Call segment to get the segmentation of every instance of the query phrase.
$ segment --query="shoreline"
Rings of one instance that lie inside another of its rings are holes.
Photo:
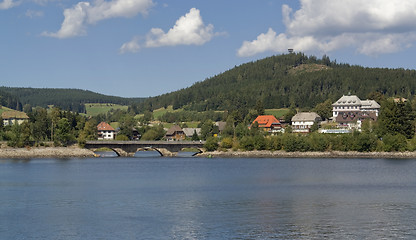
[[[75,145],[71,146],[65,147],[36,147],[20,148],[4,147],[0,148],[0,159],[13,159],[42,158],[82,158],[95,157],[94,152],[90,151],[91,150],[81,148]]]
[[[196,155],[199,157],[207,157],[236,158],[371,158],[404,159],[416,159],[416,152],[362,152],[350,151],[346,152],[340,151],[316,152],[296,152],[274,151],[263,150],[261,151],[235,151],[229,150],[227,151],[220,151],[206,152]]]
[[[224,151],[217,151],[200,153],[195,157],[204,158],[374,158],[401,159],[416,159],[416,152],[360,152],[350,151],[346,152],[340,151],[316,152],[296,152],[274,151],[263,150],[261,151],[243,151],[239,150],[237,151],[230,150]],[[89,158],[96,157],[96,155],[93,151],[74,145],[66,147],[43,147],[15,148],[4,146],[4,145],[0,147],[0,159],[5,159],[9,158],[13,159],[26,158]]]

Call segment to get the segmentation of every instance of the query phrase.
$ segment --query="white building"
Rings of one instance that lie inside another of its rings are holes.
[[[340,127],[351,129],[361,129],[361,124],[363,120],[368,119],[375,121],[377,120],[379,114],[380,106],[376,101],[372,100],[360,100],[357,96],[353,95],[345,96],[344,94],[339,100],[332,104],[333,110],[333,121],[337,122]]]
[[[109,125],[109,124],[105,122],[101,122],[97,127],[98,135],[98,140],[113,140],[115,137],[115,129]]]
[[[336,119],[339,115],[348,114],[352,112],[370,112],[374,113],[377,117],[380,109],[380,106],[376,101],[372,100],[360,100],[357,96],[353,95],[345,96],[344,94],[339,100],[332,104],[333,110],[332,109],[333,114],[333,118]]]
[[[321,120],[321,118],[317,113],[313,112],[300,112],[293,116],[291,120],[292,122],[292,130],[293,132],[304,133],[309,133],[312,126],[316,123],[318,124]]]

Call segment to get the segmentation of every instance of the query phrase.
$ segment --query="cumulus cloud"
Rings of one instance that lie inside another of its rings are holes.
[[[152,28],[146,37],[145,42],[141,44],[142,46],[147,48],[154,47],[184,45],[202,45],[211,40],[215,36],[220,33],[214,33],[214,26],[211,24],[205,25],[198,9],[193,8],[185,15],[180,17],[176,22],[174,26],[165,33],[161,28]],[[129,52],[136,52],[140,49],[140,44],[137,37],[131,41],[123,45],[120,50],[121,53]]]
[[[146,46],[147,47],[173,46],[182,44],[183,45],[201,45],[211,40],[214,35],[213,30],[214,28],[212,24],[204,25],[199,9],[193,8],[184,16],[182,16],[177,20],[175,25],[166,33],[162,29],[158,28],[152,28],[150,32],[147,37]]]
[[[148,9],[153,5],[152,0],[113,0],[111,1],[97,0],[93,3],[87,2],[80,2],[71,8],[65,9],[64,12],[64,20],[59,30],[55,33],[45,32],[41,35],[59,38],[66,38],[84,35],[86,34],[86,29],[87,25],[95,24],[100,21],[111,18],[126,17],[133,17],[140,13],[142,14],[146,14]]]
[[[301,8],[295,12],[287,5],[282,6],[283,21],[286,27],[286,32],[278,34],[270,28],[267,33],[262,33],[253,41],[244,41],[237,53],[238,56],[250,56],[267,51],[278,52],[285,52],[288,48],[292,48],[296,51],[315,52],[328,52],[347,47],[355,48],[357,52],[367,55],[375,55],[396,52],[408,47],[416,40],[416,10],[416,1],[412,0],[393,1],[387,0],[369,0],[365,1],[357,0],[342,1],[324,0],[301,0]]]
[[[135,53],[139,51],[140,50],[139,39],[138,37],[134,37],[130,42],[124,43],[120,49],[120,53],[123,54],[129,52]]]
[[[18,2],[11,0],[2,0],[4,1],[0,2],[0,10],[4,10],[9,9],[16,6],[20,4],[20,2]]]

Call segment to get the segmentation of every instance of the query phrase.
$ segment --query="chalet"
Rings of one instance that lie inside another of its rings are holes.
[[[109,124],[105,122],[102,122],[97,125],[98,136],[98,140],[113,140],[115,137],[115,129],[109,125]]]
[[[282,127],[280,121],[276,119],[273,115],[260,115],[254,120],[252,124],[254,124],[256,121],[258,124],[259,128],[261,128],[265,131],[273,133],[274,132],[278,132],[282,131]]]
[[[307,133],[311,132],[311,128],[314,124],[318,124],[321,120],[321,118],[317,113],[313,112],[300,112],[293,116],[291,120],[292,122],[292,130],[293,132],[302,133]]]
[[[185,133],[182,128],[177,125],[175,125],[173,126],[167,130],[165,137],[167,141],[176,141],[185,140]]]
[[[19,125],[23,123],[24,121],[28,121],[29,118],[26,113],[17,111],[4,111],[1,115],[1,116],[3,120],[3,124],[4,126],[17,124]]]
[[[352,129],[361,129],[361,124],[363,120],[369,119],[375,121],[377,120],[379,114],[380,106],[376,101],[372,100],[360,100],[357,96],[353,95],[345,96],[344,94],[339,100],[332,104],[333,110],[333,121],[337,122],[340,127]]]
[[[343,95],[339,100],[332,104],[333,110],[332,109],[333,114],[333,118],[336,119],[338,115],[342,115],[347,114],[350,112],[374,112],[377,117],[380,109],[380,106],[376,101],[372,100],[360,100],[357,96],[353,95],[349,95],[347,96]]]

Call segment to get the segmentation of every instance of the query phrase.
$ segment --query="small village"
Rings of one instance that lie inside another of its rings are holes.
[[[345,133],[351,133],[354,131],[361,131],[362,122],[366,120],[377,121],[380,109],[380,105],[374,100],[360,100],[356,95],[345,95],[332,104],[332,111],[333,115],[331,119],[325,121],[315,112],[299,112],[293,116],[290,123],[285,123],[284,118],[278,119],[272,115],[261,115],[256,118],[249,127],[256,123],[258,124],[258,128],[262,129],[269,134],[284,133],[290,125],[292,133],[310,133],[317,130],[320,133],[332,133],[336,134]],[[201,128],[182,128],[178,125],[174,125],[168,129],[165,129],[166,133],[165,138],[166,141],[174,141],[191,140],[195,134],[200,137]],[[118,131],[105,122],[100,122],[97,127],[98,135],[98,140],[114,140]],[[220,121],[215,123],[220,135],[226,126],[226,122]],[[133,130],[133,136],[131,140],[139,140],[140,136],[137,130]]]
[[[330,105],[331,116],[321,117],[317,112],[309,111],[298,111],[288,119],[286,115],[278,118],[271,114],[257,115],[250,115],[253,120],[233,124],[227,121],[211,121],[199,122],[197,127],[189,127],[186,123],[166,124],[170,127],[163,127],[164,123],[157,121],[150,121],[144,123],[130,115],[129,125],[122,123],[114,126],[114,122],[102,121],[98,123],[94,117],[88,117],[55,108],[48,113],[46,109],[39,108],[34,112],[26,113],[13,110],[2,112],[2,138],[11,147],[40,146],[66,146],[70,144],[78,143],[81,147],[85,145],[86,141],[156,141],[190,141],[202,143],[207,151],[224,150],[230,149],[247,151],[258,150],[270,150],[274,151],[283,150],[288,152],[325,151],[348,151],[371,152],[412,151],[416,150],[415,129],[411,120],[411,112],[400,114],[395,113],[384,117],[383,122],[378,124],[381,112],[381,105],[375,100],[361,100],[357,95],[344,95]],[[404,111],[406,99],[397,98],[384,102],[397,109],[392,112]],[[402,117],[408,119],[403,122]],[[389,123],[392,127],[385,125]]]
[[[259,115],[252,123],[249,128],[257,122],[259,128],[271,134],[284,133],[290,125],[292,133],[309,133],[316,130],[320,133],[352,133],[354,130],[361,131],[362,122],[366,120],[377,121],[380,109],[380,105],[375,100],[360,100],[356,95],[345,95],[332,104],[332,118],[325,121],[315,112],[299,112],[293,116],[290,123],[285,122],[284,118],[278,119],[272,115]],[[200,136],[201,128],[182,128],[178,125],[174,125],[166,130],[165,141],[179,141],[187,139],[196,139]],[[29,119],[26,113],[17,111],[4,111],[1,116],[3,120],[3,125],[6,126],[16,124],[20,124]],[[109,123],[102,122],[97,125],[97,140],[114,140],[119,130],[112,127]],[[226,122],[220,121],[214,123],[218,129],[220,135],[226,126]],[[140,140],[140,133],[133,128],[131,140]]]

